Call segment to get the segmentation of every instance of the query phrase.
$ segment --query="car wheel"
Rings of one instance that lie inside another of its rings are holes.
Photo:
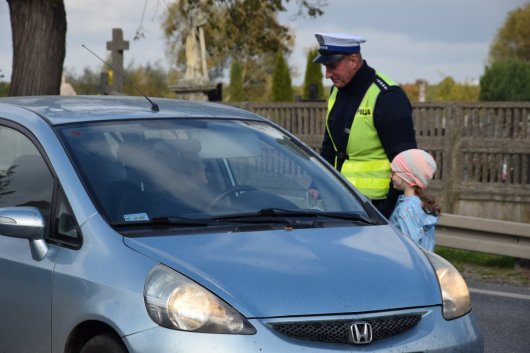
[[[80,353],[127,353],[127,350],[124,346],[122,342],[113,335],[106,333],[95,336],[90,339],[81,349]]]

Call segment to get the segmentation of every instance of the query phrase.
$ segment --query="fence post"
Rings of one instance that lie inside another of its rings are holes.
[[[443,213],[455,213],[460,191],[460,184],[462,177],[463,154],[460,150],[465,122],[463,108],[451,103],[446,108],[444,127],[446,135],[444,141],[444,148],[443,175],[442,194],[445,201],[444,206]]]

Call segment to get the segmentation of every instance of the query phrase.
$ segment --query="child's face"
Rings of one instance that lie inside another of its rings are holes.
[[[394,188],[397,190],[404,191],[408,188],[411,188],[404,179],[401,178],[398,174],[393,171],[391,171],[391,177],[393,184]]]

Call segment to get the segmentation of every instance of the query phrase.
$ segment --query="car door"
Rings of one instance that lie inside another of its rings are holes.
[[[0,351],[4,353],[51,352],[51,306],[53,269],[60,247],[50,246],[46,255],[40,260],[33,260],[28,240],[10,237],[0,234]],[[54,178],[40,152],[24,130],[0,124],[0,208],[23,206],[31,206],[39,208],[45,219],[48,233],[53,202],[54,188]]]

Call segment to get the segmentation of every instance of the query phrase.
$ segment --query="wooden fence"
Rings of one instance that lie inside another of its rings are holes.
[[[466,216],[479,217],[526,223],[530,223],[530,102],[524,103],[418,103],[413,105],[413,114],[417,140],[419,147],[428,151],[434,156],[438,165],[438,170],[432,183],[430,189],[442,206],[442,212]],[[315,150],[319,151],[324,129],[326,109],[326,103],[300,103],[240,103],[235,105],[273,120],[299,137]]]

